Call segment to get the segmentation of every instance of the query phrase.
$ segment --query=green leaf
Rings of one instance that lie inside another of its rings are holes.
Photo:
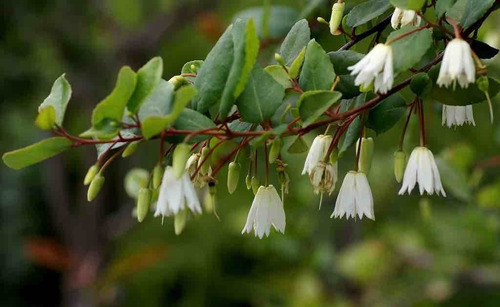
[[[113,120],[105,119],[100,122],[81,134],[78,136],[85,138],[96,138],[100,140],[109,140],[113,138],[120,132],[121,128],[121,124]]]
[[[334,66],[335,72],[340,76],[340,80],[335,89],[343,93],[343,99],[350,99],[356,97],[360,95],[359,86],[356,86],[354,83],[356,76],[351,76],[348,67],[352,66],[361,60],[364,56],[363,54],[350,50],[346,50],[344,51],[330,52],[329,55],[330,59]]]
[[[252,8],[242,11],[233,18],[233,20],[241,19],[246,20],[253,18],[255,23],[257,32],[259,37],[272,38],[281,38],[285,36],[299,18],[299,14],[296,9],[286,6],[271,6],[271,9],[262,7]],[[264,18],[268,20],[268,23],[264,22]]]
[[[169,110],[169,115],[151,115],[146,118],[142,123],[141,128],[143,136],[148,139],[158,134],[168,126],[177,120],[181,113],[186,107],[197,92],[194,86],[188,85],[190,86],[185,86],[176,91],[175,96],[175,100],[173,104],[172,110]]]
[[[163,116],[171,112],[172,107],[174,99],[174,85],[162,79],[154,91],[144,102],[140,108],[138,114],[139,118],[141,122],[145,121],[148,117],[153,116]]]
[[[455,197],[465,202],[470,201],[472,196],[472,192],[467,180],[467,176],[462,172],[458,169],[449,164],[444,160],[438,157],[436,161],[442,180],[443,185],[446,190],[446,192],[450,193]]]
[[[100,159],[103,154],[110,148],[115,149],[117,149],[124,146],[130,144],[127,142],[116,142],[118,143],[113,143],[97,144],[95,145],[97,152],[97,159]],[[121,136],[124,138],[128,138],[126,139],[132,138],[137,136],[130,130],[132,129],[121,130]],[[119,140],[119,136],[112,139],[115,140]]]
[[[113,120],[117,122],[121,121],[128,101],[134,92],[137,80],[137,74],[129,67],[125,66],[120,70],[115,87],[109,96],[108,96],[94,108],[92,116],[92,125],[94,126],[98,125],[105,120]]]
[[[423,5],[425,4],[426,0],[390,0],[391,3],[396,7],[406,10],[413,10],[417,11],[421,9],[422,9]]]
[[[182,69],[181,70],[181,74],[197,74],[197,73],[201,67],[204,61],[202,60],[192,60],[194,61],[190,61],[183,65]],[[193,68],[192,68],[194,65],[194,71]]]
[[[462,19],[464,15],[468,0],[457,0],[453,5],[452,7],[447,10],[446,14],[447,16],[452,18],[458,22],[460,22]]]
[[[343,155],[347,150],[353,146],[358,139],[361,131],[362,125],[360,116],[358,116],[349,126],[345,134],[344,141],[343,139],[342,145],[339,151],[339,155]],[[355,99],[353,107],[356,107],[361,105],[365,102],[367,94],[365,93]]]
[[[336,76],[334,69],[329,57],[320,45],[315,40],[311,40],[308,44],[304,62],[301,73],[299,82],[300,86],[304,91],[321,90],[330,90]]]
[[[479,1],[475,0],[468,0],[467,3],[464,14],[461,20],[462,27],[467,28],[474,24],[477,21],[482,18],[487,11],[495,4],[495,0],[483,0]]]
[[[253,19],[249,19],[248,21],[237,21],[233,26],[232,37],[233,35],[234,57],[227,81],[222,95],[219,112],[219,117],[224,118],[228,116],[236,98],[242,93],[248,80],[251,71],[256,61],[259,49],[259,40],[257,36]]]
[[[302,66],[303,64],[306,52],[306,48],[305,46],[290,66],[289,70],[289,74],[290,78],[294,79],[298,77]]]
[[[282,102],[285,92],[283,86],[276,81],[257,64],[252,71],[246,88],[237,101],[237,105],[242,118],[246,121],[252,123],[259,123],[267,119],[271,118]]]
[[[43,102],[39,107],[39,112],[46,107],[51,106],[54,108],[56,115],[55,122],[58,126],[62,126],[67,105],[71,97],[72,91],[71,87],[65,77],[65,74],[63,74],[55,81],[52,87],[51,92],[47,98]]]
[[[215,127],[214,123],[211,119],[196,111],[191,109],[184,109],[179,116],[175,122],[174,127],[178,130],[192,130],[190,131],[202,130],[210,128]],[[199,142],[210,138],[211,136],[199,135],[190,139],[191,143]]]
[[[390,1],[386,0],[370,0],[362,3],[358,5],[351,10],[347,16],[347,25],[352,28],[362,25],[376,18],[381,15],[391,7]]]
[[[163,71],[163,62],[161,57],[155,57],[143,66],[137,73],[137,81],[134,93],[128,102],[127,108],[130,112],[135,113],[137,112],[142,104],[146,99],[154,90],[160,82],[162,77]]]
[[[287,73],[283,67],[279,65],[273,65],[266,67],[264,70],[269,74],[279,83],[280,83],[285,89],[293,87],[290,79]]]
[[[366,124],[367,127],[373,130],[378,134],[384,133],[393,127],[401,118],[406,112],[407,107],[404,99],[400,94],[396,94],[389,97],[384,100],[376,107],[370,111]]]
[[[310,29],[307,20],[303,19],[295,24],[287,35],[281,46],[280,53],[286,65],[290,65],[297,57],[300,53],[304,47],[306,47],[310,40]]]
[[[305,142],[302,138],[302,137],[297,136],[293,136],[292,138],[291,136],[291,140],[287,149],[287,152],[293,154],[300,154],[305,152],[309,150],[309,148]]]
[[[394,69],[395,73],[403,72],[419,63],[420,61],[432,44],[432,31],[429,29],[425,29],[391,43],[393,49],[394,65]],[[406,33],[415,29],[417,27],[407,26],[390,34],[387,41],[389,41]]]
[[[213,106],[218,103],[221,98],[232,67],[233,59],[234,61],[233,48],[233,25],[230,25],[210,52],[197,74],[194,84],[198,91],[198,95],[193,102],[193,108],[202,113],[206,112]]]
[[[52,106],[47,106],[39,110],[39,114],[36,118],[35,123],[36,126],[43,130],[50,130],[54,127],[56,119],[56,112],[54,107]]]
[[[343,94],[339,92],[323,91],[310,91],[304,93],[300,98],[298,105],[300,116],[303,122],[304,127],[308,126],[316,121],[326,111],[336,103],[339,101]]]
[[[457,85],[454,90],[453,87],[447,88],[434,85],[431,91],[431,97],[435,100],[447,105],[464,106],[484,102],[486,99],[485,94],[478,88],[477,84],[471,84],[468,88],[464,89]],[[500,92],[500,83],[496,79],[488,78],[489,82],[489,94],[492,99]],[[430,78],[435,82],[436,82],[439,72],[439,67],[434,67],[429,73]]]
[[[457,0],[437,0],[435,8],[435,15],[439,18],[440,18],[450,9],[451,9]]]
[[[348,67],[352,66],[359,62],[364,56],[363,54],[350,50],[340,51],[332,52],[328,53],[331,61],[334,66],[335,72],[339,75],[350,75],[350,70],[349,72]]]
[[[432,85],[433,87],[432,81],[428,75],[429,74],[423,73],[419,73],[413,78],[410,84],[410,87],[413,93],[420,97],[424,98],[428,96],[432,89]]]
[[[49,138],[21,149],[5,153],[2,158],[5,164],[9,167],[17,170],[37,163],[57,155],[70,148],[71,148],[72,142],[64,137],[52,137],[54,138]]]

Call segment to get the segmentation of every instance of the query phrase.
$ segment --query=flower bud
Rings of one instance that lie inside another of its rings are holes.
[[[148,188],[141,188],[139,191],[137,201],[137,218],[139,222],[142,222],[145,218],[149,210],[151,202],[152,194],[150,189]]]
[[[477,79],[476,83],[479,89],[484,92],[488,92],[489,90],[489,82],[488,77],[484,76],[481,76],[481,77]]]
[[[343,34],[341,33],[343,32],[339,31],[339,27],[342,22],[345,7],[345,3],[335,3],[332,8],[332,12],[330,22],[330,31],[332,35],[338,35]]]
[[[174,173],[176,177],[177,178],[181,178],[185,171],[186,163],[189,158],[191,149],[190,145],[186,143],[182,143],[178,145],[177,145],[173,153],[173,166]]]
[[[374,142],[372,138],[362,138],[361,141],[361,150],[360,154],[358,167],[360,172],[362,172],[366,174],[368,174],[371,168],[371,166],[373,158],[374,146]],[[359,141],[358,139],[357,148],[358,148],[360,139]]]
[[[268,160],[270,164],[274,163],[279,156],[280,154],[283,143],[282,139],[280,138],[276,138],[272,143],[269,153]]]
[[[176,216],[175,214],[174,223],[174,231],[176,235],[180,235],[183,231],[185,228],[187,220],[188,215],[188,211],[186,208],[185,210],[181,210]]]
[[[284,60],[283,59],[281,55],[277,53],[275,53],[275,59],[279,65],[280,64],[281,66],[285,66]]]
[[[318,17],[317,20],[319,23],[329,25],[329,24],[324,18],[320,17]]]
[[[207,158],[210,151],[210,147],[209,149],[206,145],[202,150],[201,152],[201,156],[199,160],[199,164],[198,167],[203,161],[203,165],[201,167],[200,172],[203,174],[208,174],[210,170],[210,166],[209,159]]]
[[[401,183],[402,180],[404,175],[406,164],[406,153],[400,150],[401,151],[396,151],[394,154],[394,170],[395,178],[398,183]]]
[[[173,77],[168,81],[168,82],[173,85],[175,89],[176,89],[183,85],[187,83],[187,80],[183,77],[178,75]]]
[[[235,162],[231,162],[228,167],[228,173],[227,184],[228,190],[230,194],[233,194],[234,192],[237,188],[239,182],[239,178],[241,169],[241,165],[239,163]]]
[[[99,171],[99,165],[95,164],[96,165],[91,166],[88,171],[84,179],[84,185],[86,186],[90,184]]]
[[[122,154],[122,157],[125,158],[133,154],[137,151],[140,141],[133,141],[135,142],[131,142],[126,148]]]
[[[365,87],[363,83],[359,88],[360,92],[365,93],[367,93],[373,91],[374,88],[373,81],[369,86]]]
[[[254,196],[257,192],[260,186],[260,182],[258,178],[255,176],[253,176],[251,180],[251,187],[254,194]]]
[[[208,205],[212,207],[213,211],[214,214],[219,221],[220,221],[220,218],[217,212],[216,207],[216,200],[215,198],[217,190],[215,181],[210,181],[208,184],[208,192],[209,190],[208,197],[208,202],[207,200]]]
[[[97,173],[91,182],[88,190],[87,197],[87,198],[89,202],[93,201],[97,196],[99,193],[104,183],[105,179],[100,173]]]
[[[245,179],[246,186],[247,190],[251,189],[252,188],[251,181],[252,178],[248,173]]]
[[[156,165],[153,171],[153,188],[155,189],[159,188],[159,187],[161,184],[164,171],[164,168],[159,164],[157,165]]]

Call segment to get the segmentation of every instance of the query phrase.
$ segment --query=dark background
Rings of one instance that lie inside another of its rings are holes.
[[[157,144],[149,144],[132,157],[115,163],[107,172],[105,188],[95,202],[85,201],[86,189],[81,183],[87,168],[95,162],[95,148],[76,150],[21,171],[0,167],[0,286],[0,300],[2,306],[292,306],[498,306],[500,302],[500,109],[495,98],[496,122],[490,125],[487,105],[474,106],[477,127],[441,128],[440,103],[434,103],[428,110],[428,131],[429,146],[437,157],[448,198],[397,196],[398,186],[392,176],[392,157],[403,123],[376,139],[376,154],[370,180],[375,200],[376,221],[330,220],[336,194],[326,199],[320,211],[307,179],[299,176],[305,155],[286,157],[292,179],[291,193],[285,200],[287,227],[285,236],[272,231],[269,238],[261,240],[240,234],[253,196],[241,186],[235,195],[228,197],[222,171],[217,204],[221,222],[209,213],[190,221],[184,233],[178,237],[173,234],[173,221],[148,218],[140,225],[130,216],[135,202],[124,193],[123,178],[132,167],[152,168]],[[163,56],[165,80],[177,74],[185,62],[204,58],[225,28],[240,11],[263,3],[259,0],[146,0],[65,1],[61,0],[5,0],[0,5],[0,37],[1,153],[24,146],[48,136],[33,125],[37,107],[49,93],[52,82],[65,71],[74,89],[65,122],[66,129],[76,134],[89,127],[91,110],[112,88],[119,68],[125,64],[137,69],[153,56]],[[269,63],[280,39],[286,34],[287,28],[302,16],[309,17],[314,37],[330,52],[345,43],[342,38],[329,36],[328,29],[314,22],[316,16],[328,17],[330,3],[321,0],[301,1],[272,0],[272,5],[283,5],[288,17],[273,21],[271,32],[259,61]],[[496,11],[479,32],[479,38],[499,47],[500,14]],[[417,123],[412,121],[405,148],[409,152],[417,142]],[[340,162],[341,179],[354,162],[351,153]],[[495,59],[489,71],[498,78],[499,64]],[[366,43],[354,49],[366,53]],[[361,1],[347,1],[349,7]]]

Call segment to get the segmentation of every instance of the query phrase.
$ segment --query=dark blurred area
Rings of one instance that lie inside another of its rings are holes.
[[[287,227],[285,235],[272,232],[269,238],[261,240],[241,233],[253,196],[241,184],[236,194],[230,197],[226,194],[224,172],[220,176],[217,204],[221,221],[209,213],[190,220],[183,235],[175,236],[172,219],[154,219],[151,214],[141,225],[131,215],[135,203],[124,190],[124,177],[131,168],[151,169],[155,162],[157,142],[153,141],[132,157],[118,161],[107,171],[105,188],[96,201],[87,204],[82,180],[87,169],[96,159],[95,147],[75,150],[21,171],[10,170],[4,164],[0,169],[0,286],[0,306],[500,306],[500,103],[495,98],[495,124],[490,124],[487,104],[483,103],[474,107],[477,126],[449,129],[441,126],[440,104],[435,103],[429,113],[429,146],[437,157],[448,198],[407,196],[397,196],[398,186],[392,175],[392,159],[403,123],[376,139],[376,154],[370,178],[375,200],[376,221],[330,220],[337,191],[318,208],[319,199],[313,195],[307,179],[299,176],[305,155],[285,156],[291,176],[291,193],[285,200]],[[223,31],[236,17],[252,15],[264,0],[15,0],[4,0],[0,6],[0,37],[1,153],[27,145],[48,136],[33,125],[37,107],[48,94],[53,81],[64,72],[74,89],[65,122],[66,129],[76,134],[89,128],[91,109],[112,90],[119,68],[125,64],[137,69],[155,55],[163,56],[165,80],[178,74],[185,62],[204,58]],[[328,29],[315,22],[316,16],[328,17],[331,0],[272,0],[274,16],[267,36],[261,39],[261,63],[269,64],[280,41],[299,18],[308,18],[315,38],[330,52],[345,43],[342,38],[329,36]],[[500,14],[497,10],[479,32],[479,38],[498,48],[500,44]],[[412,121],[405,148],[409,152],[417,141],[417,123]],[[353,163],[352,153],[340,162],[340,179]],[[494,58],[489,69],[493,77],[500,77],[500,62]],[[366,52],[367,45],[360,44],[356,50]],[[347,1],[348,8],[361,1]]]

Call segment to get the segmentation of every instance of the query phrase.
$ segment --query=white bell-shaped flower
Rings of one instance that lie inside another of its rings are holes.
[[[398,8],[396,8],[392,16],[391,20],[391,24],[394,29],[398,29],[399,27],[410,26],[419,26],[421,23],[421,17],[413,10],[402,10]]]
[[[285,233],[286,219],[282,201],[279,196],[275,188],[271,185],[266,187],[260,186],[256,194],[249,212],[245,226],[242,231],[242,234],[251,232],[253,227],[256,236],[262,239],[264,235],[269,236],[271,227],[272,225],[278,232]]]
[[[333,191],[335,187],[336,183],[338,179],[338,163],[332,164],[330,163],[320,162],[313,170],[310,175],[310,180],[315,194],[322,194],[326,192],[330,195]]]
[[[465,124],[471,124],[474,126],[476,125],[474,119],[473,113],[473,109],[472,105],[462,106],[455,106],[443,105],[442,114],[442,124],[444,127],[445,123],[448,127],[455,126],[461,126]]]
[[[332,213],[331,218],[341,218],[345,215],[347,219],[356,217],[356,215],[361,219],[365,216],[370,219],[375,220],[374,211],[374,203],[372,193],[366,175],[363,173],[354,171],[350,171],[345,177],[336,201],[334,212]]]
[[[456,38],[449,42],[445,50],[442,64],[441,65],[439,76],[437,82],[438,85],[448,87],[453,84],[454,86],[458,80],[458,82],[462,88],[467,88],[470,84],[475,83],[476,70],[472,56],[472,51],[468,43],[462,39]]]
[[[399,196],[407,192],[410,194],[418,182],[420,193],[422,196],[425,192],[430,195],[436,194],[440,194],[447,197],[442,185],[439,172],[432,152],[427,147],[416,147],[413,151],[410,157],[405,170],[402,187],[399,192]]]
[[[169,166],[166,169],[164,173],[160,189],[159,197],[156,206],[155,217],[160,215],[164,217],[166,216],[177,215],[182,210],[189,208],[194,214],[201,214],[202,212],[201,206],[197,194],[188,174],[185,172],[179,179],[175,176],[173,168]]]
[[[332,137],[328,135],[318,135],[314,140],[307,155],[302,173],[302,175],[306,174],[310,175],[314,169],[318,164],[320,162],[324,160],[332,141]]]
[[[347,68],[352,71],[350,75],[357,75],[355,81],[355,85],[364,87],[365,88],[369,88],[372,83],[374,83],[374,89],[376,93],[386,94],[392,87],[394,80],[393,58],[392,47],[384,44],[378,44],[361,60],[353,66]]]

